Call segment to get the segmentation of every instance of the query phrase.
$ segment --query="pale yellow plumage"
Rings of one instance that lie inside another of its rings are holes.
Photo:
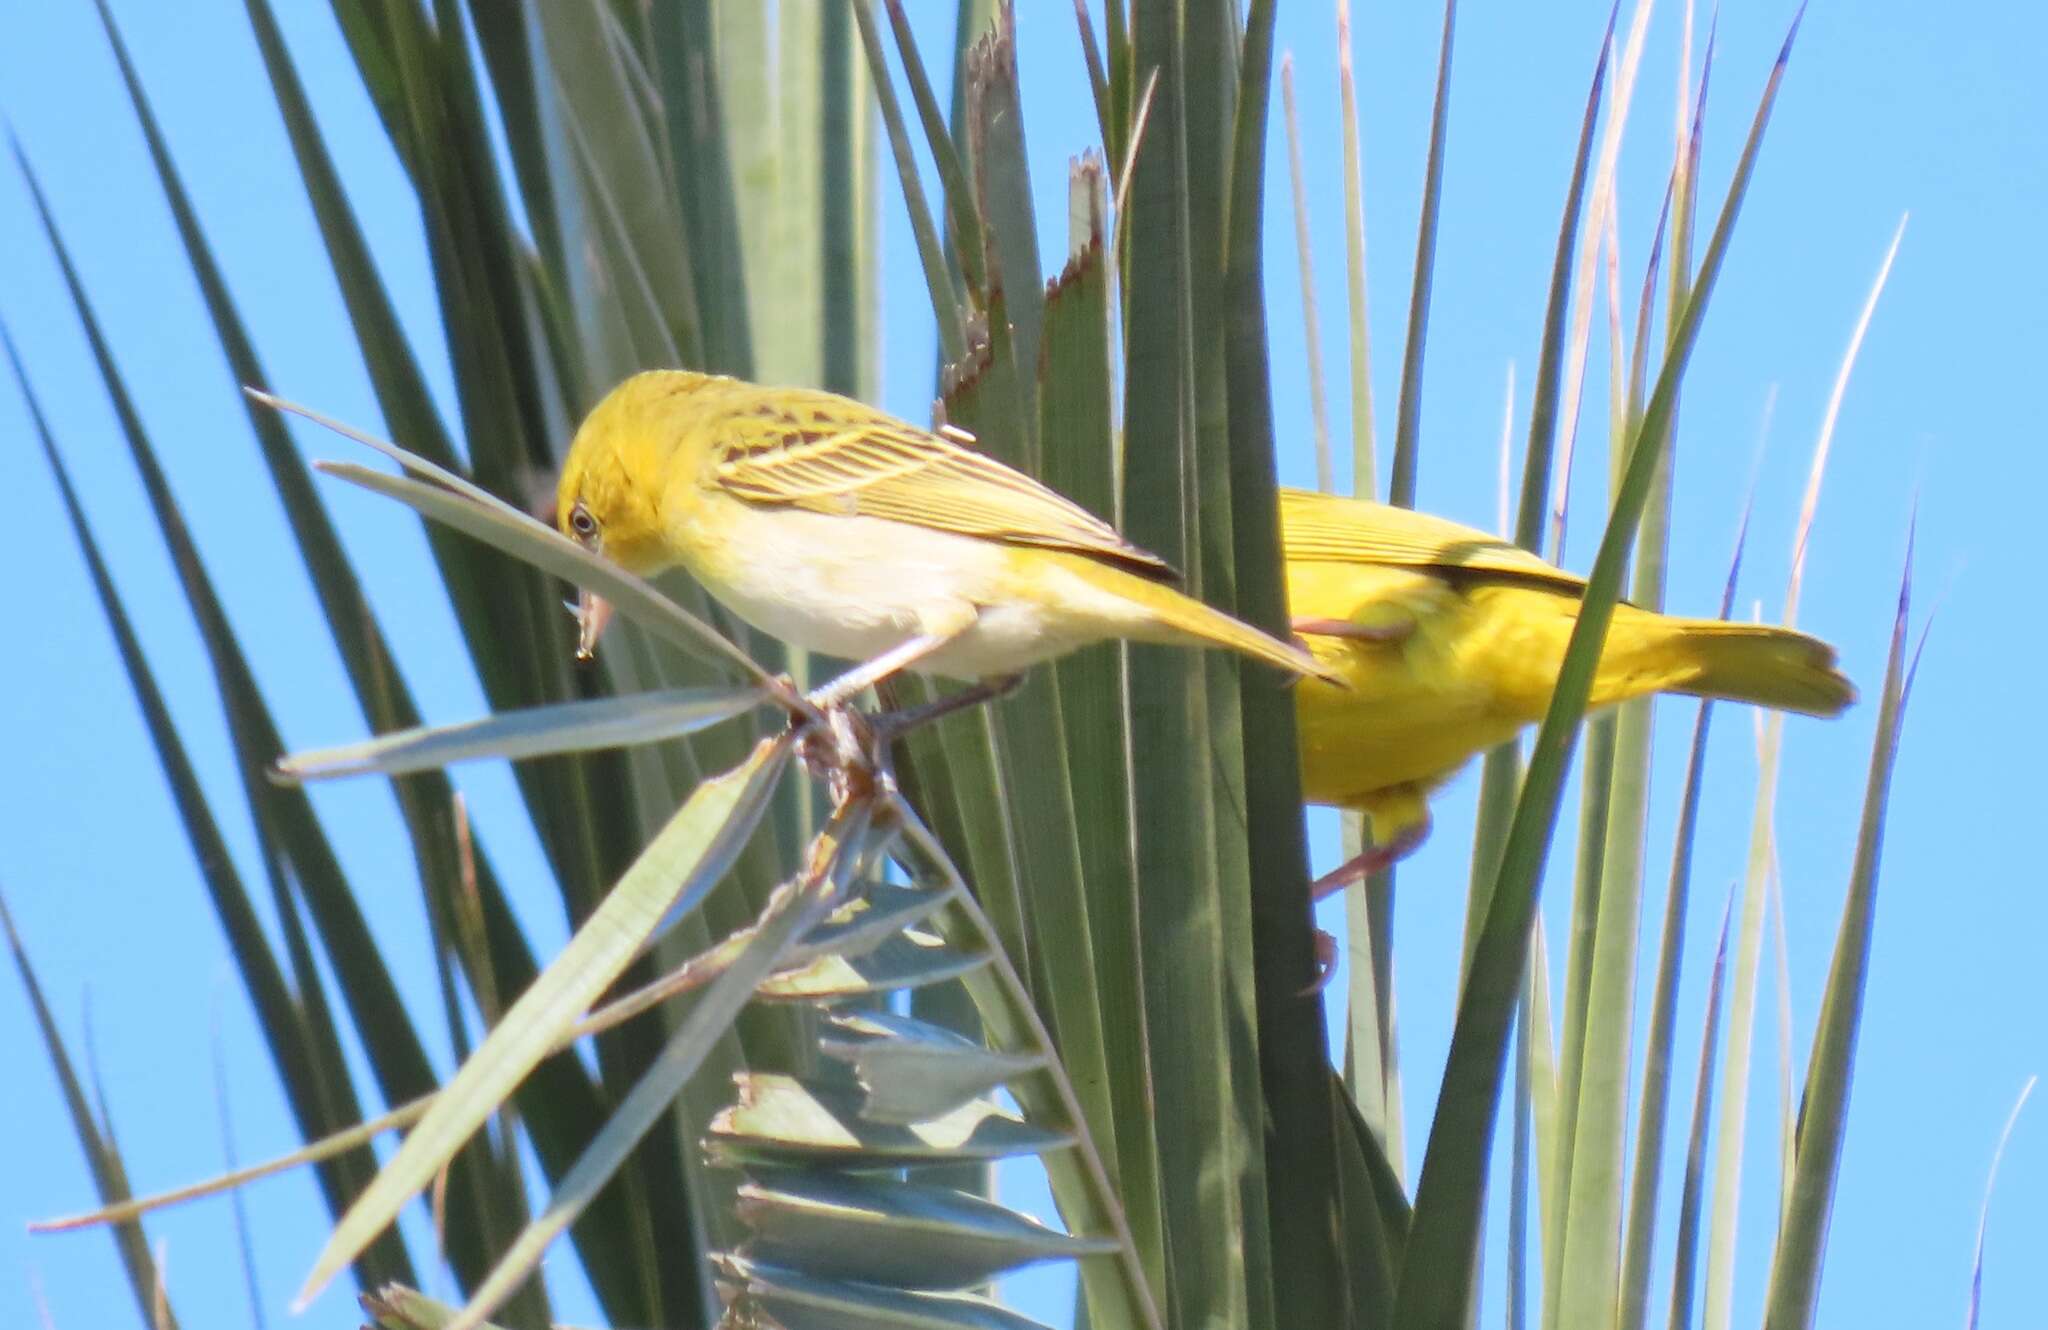
[[[964,434],[921,429],[842,396],[680,371],[637,374],[616,388],[588,416],[569,451],[557,496],[561,529],[638,573],[680,565],[741,618],[795,645],[861,661],[905,651],[904,664],[921,671],[973,679],[1002,676],[1107,637],[1229,648],[1296,673],[1320,669],[1301,648],[1275,640],[1165,585],[1172,570],[1084,509],[972,447]]]
[[[1306,798],[1368,815],[1376,851],[1347,866],[1353,873],[1391,860],[1417,844],[1429,825],[1428,794],[1477,754],[1539,719],[1547,706],[1579,608],[1582,580],[1497,537],[1432,516],[1376,503],[1297,491],[1282,491],[1282,516],[1290,608],[1298,632],[1345,687],[1304,680],[1296,697]],[[1595,708],[1656,692],[1691,693],[1822,715],[1836,714],[1855,698],[1826,643],[1782,628],[1663,616],[1623,605],[1616,608],[1591,697]],[[1323,880],[1338,886],[1346,869]]]
[[[808,650],[972,679],[1000,677],[1103,638],[1220,646],[1305,674],[1297,705],[1306,797],[1367,813],[1381,861],[1412,847],[1428,825],[1428,794],[1474,755],[1541,717],[1577,616],[1583,582],[1509,542],[1426,514],[1324,495],[1283,490],[1281,513],[1291,614],[1309,652],[1277,641],[1173,589],[1170,569],[1084,509],[981,452],[958,432],[925,430],[840,396],[674,370],[629,378],[592,411],[573,442],[557,492],[562,530],[641,574],[680,565],[749,623]],[[1839,712],[1855,695],[1825,644],[1788,630],[1669,617],[1618,607],[1592,693],[1595,708],[1657,691],[1688,692],[1822,714]],[[586,640],[602,617],[588,612]]]

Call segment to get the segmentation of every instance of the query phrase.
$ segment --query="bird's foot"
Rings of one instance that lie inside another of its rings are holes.
[[[974,624],[977,613],[971,605],[953,606],[950,612],[934,614],[924,630],[812,690],[808,697],[810,704],[822,711],[847,702],[858,694],[925,659],[946,646]]]
[[[798,755],[809,775],[826,783],[835,808],[855,798],[885,798],[895,793],[896,787],[886,742],[879,739],[871,717],[851,706],[840,702],[825,709],[819,720],[793,718],[792,727],[797,733]]]
[[[1022,685],[1023,675],[1019,673],[984,679],[969,687],[922,704],[881,713],[871,718],[878,741],[883,749],[908,732],[961,710],[1007,696]]]
[[[1319,901],[1329,895],[1390,867],[1413,852],[1426,840],[1431,828],[1431,822],[1427,818],[1404,828],[1384,844],[1375,844],[1330,872],[1315,880],[1311,885],[1312,898]]]
[[[1316,978],[1302,988],[1298,995],[1302,997],[1319,996],[1329,985],[1336,974],[1337,948],[1336,938],[1330,933],[1319,928],[1314,931],[1314,958],[1316,966]]]
[[[827,783],[836,805],[851,797],[887,797],[897,792],[893,769],[893,746],[904,734],[954,712],[1010,694],[1023,682],[1021,673],[992,678],[921,705],[877,713],[864,712],[830,687],[812,692],[806,700],[814,714],[791,707],[791,728],[798,736],[798,754],[810,775]]]

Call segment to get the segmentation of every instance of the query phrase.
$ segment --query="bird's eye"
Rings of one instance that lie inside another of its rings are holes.
[[[598,532],[598,522],[583,503],[579,501],[570,512],[569,523],[572,531],[579,540],[587,542],[595,538]]]

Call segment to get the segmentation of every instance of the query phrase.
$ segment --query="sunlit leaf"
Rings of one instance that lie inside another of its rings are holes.
[[[819,1044],[820,1053],[850,1066],[866,1095],[859,1114],[868,1121],[902,1126],[942,1116],[997,1086],[1046,1065],[1042,1054],[999,1052],[925,1021],[875,1011],[835,1014]]]
[[[937,1117],[907,1124],[872,1122],[862,1115],[862,1095],[847,1089],[806,1083],[785,1075],[751,1072],[739,1081],[739,1101],[711,1121],[705,1144],[713,1159],[728,1164],[826,1165],[884,1170],[964,1159],[993,1159],[1022,1154],[1045,1154],[1072,1144],[1069,1133],[1031,1123],[987,1099],[973,1099]]]
[[[356,743],[290,755],[276,762],[277,776],[290,781],[315,781],[369,773],[395,775],[485,758],[520,759],[536,756],[657,742],[686,735],[740,714],[765,701],[765,694],[755,689],[680,689],[509,711],[455,725],[422,727]]]
[[[588,1147],[558,1183],[545,1210],[520,1232],[449,1330],[474,1330],[531,1276],[553,1241],[575,1221],[673,1102],[717,1042],[724,1037],[758,985],[793,941],[825,917],[870,853],[868,807],[858,802],[842,805],[812,847],[810,863],[771,897],[744,951],[710,983]],[[758,818],[769,790],[760,789],[751,819],[741,810],[727,814],[733,826]],[[776,743],[771,751],[784,752],[786,744]]]
[[[459,1311],[402,1285],[387,1285],[374,1291],[361,1294],[358,1300],[364,1314],[370,1318],[371,1330],[442,1330],[453,1321]],[[499,1330],[495,1326],[485,1325],[477,1330]]]
[[[300,1300],[307,1300],[376,1235],[390,1225],[404,1204],[416,1194],[615,978],[636,957],[670,914],[690,908],[723,874],[761,816],[790,752],[789,742],[763,740],[745,765],[698,788],[579,930],[436,1097],[432,1108],[340,1221],[315,1263]]]
[[[1845,1134],[1855,1047],[1863,1013],[1874,926],[1880,857],[1900,734],[1917,656],[1907,656],[1906,640],[1910,583],[1911,534],[1907,543],[1909,571],[1900,591],[1849,885],[1799,1106],[1795,1157],[1788,1181],[1784,1220],[1774,1252],[1766,1300],[1768,1324],[1776,1330],[1802,1330],[1813,1323],[1820,1278],[1822,1253],[1832,1212]]]
[[[758,1263],[732,1254],[719,1257],[721,1293],[744,1310],[742,1316],[758,1315],[784,1330],[1047,1330],[1039,1322],[1007,1310],[986,1299],[965,1295],[920,1293],[819,1278]]]
[[[2038,1076],[2030,1076],[2018,1095],[1998,1139],[1987,1175],[1984,1196],[1980,1209],[1965,1326],[1965,1330],[1977,1330],[1980,1310],[1984,1262],[1985,1239],[1987,1235],[1991,1200],[2005,1151],[2021,1112],[2038,1082]]]
[[[720,635],[673,603],[644,581],[602,560],[517,512],[500,512],[439,486],[346,463],[321,463],[318,469],[368,489],[399,499],[442,524],[471,535],[599,592],[620,612],[677,645],[740,665],[743,672],[768,683],[758,666]]]
[[[1117,1245],[1112,1239],[1067,1236],[1003,1206],[947,1188],[816,1170],[775,1170],[740,1185],[736,1207],[740,1220],[753,1234],[746,1247],[749,1258],[811,1274],[918,1289],[967,1290],[1003,1272],[1036,1262],[1111,1252]]]
[[[1538,734],[1457,1019],[1438,1108],[1416,1193],[1416,1221],[1395,1307],[1398,1321],[1420,1324],[1461,1322],[1473,1293],[1485,1163],[1489,1156],[1512,1012],[1518,996],[1543,862],[1549,847],[1564,770],[1619,590],[1621,575],[1656,464],[1658,451],[1641,443],[1660,436],[1730,240],[1790,51],[1790,36],[1774,66],[1702,264],[1701,275],[1648,405],[1596,559],[1552,700]]]
[[[1640,1161],[1663,1161],[1679,986],[1687,915],[1690,909],[1693,849],[1700,807],[1711,702],[1701,701],[1692,729],[1676,827],[1671,869],[1650,1004],[1650,1025],[1646,1039],[1634,1158]],[[1662,1167],[1638,1166],[1632,1178],[1623,1245],[1622,1292],[1617,1321],[1626,1330],[1638,1330],[1647,1317],[1651,1252]],[[1745,506],[1719,608],[1719,617],[1726,618],[1732,607],[1747,534],[1749,510]]]
[[[333,1127],[337,1102],[344,1121],[353,1114],[352,1089],[329,1081],[301,1017],[300,1005],[266,936],[181,735],[171,717],[160,686],[137,637],[130,614],[107,569],[72,482],[21,367],[12,341],[0,328],[0,338],[25,397],[44,452],[134,693],[203,881],[235,957],[274,1060],[283,1070],[283,1084],[302,1133],[317,1135]],[[320,1171],[320,1184],[329,1208],[338,1213],[374,1163],[365,1152],[338,1159]],[[401,1246],[388,1240],[369,1252],[361,1270],[366,1277],[410,1277],[410,1265]]]
[[[72,1126],[85,1153],[95,1185],[103,1200],[119,1202],[129,1194],[124,1162],[91,1107],[5,901],[0,896],[0,926],[28,998],[43,1045],[61,1087]],[[115,1233],[115,1247],[144,1321],[152,1321],[160,1306],[161,1271],[140,1225],[133,1217],[121,1219]]]
[[[878,995],[939,983],[962,976],[989,963],[986,954],[957,950],[933,934],[915,930],[895,936],[857,955],[830,954],[777,974],[760,985],[760,996],[769,999],[827,1001]]]

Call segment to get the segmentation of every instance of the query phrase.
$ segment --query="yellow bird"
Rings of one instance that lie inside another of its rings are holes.
[[[1509,542],[1446,520],[1378,503],[1301,491],[1281,492],[1289,603],[1294,629],[1328,673],[1341,677],[1344,687],[1306,679],[1296,693],[1304,789],[1308,801],[1362,812],[1370,821],[1371,848],[1316,883],[1318,897],[1398,859],[1421,843],[1431,825],[1427,797],[1478,752],[1508,740],[1546,711],[1579,610],[1585,582]],[[1592,690],[1591,707],[1602,707],[1661,691],[1732,700],[1821,716],[1837,715],[1856,698],[1827,643],[1784,628],[1668,616],[1617,605]]]
[[[1338,677],[1295,644],[1283,643],[1172,588],[1173,571],[1086,510],[971,446],[972,437],[950,427],[926,430],[839,395],[682,371],[653,371],[627,378],[590,412],[572,443],[558,487],[557,520],[563,533],[643,576],[680,565],[740,619],[795,646],[865,662],[833,683],[827,702],[841,700],[903,668],[996,684],[1035,663],[1104,639],[1225,647],[1291,672]],[[579,604],[582,653],[588,654],[609,613],[604,601],[586,593]]]

